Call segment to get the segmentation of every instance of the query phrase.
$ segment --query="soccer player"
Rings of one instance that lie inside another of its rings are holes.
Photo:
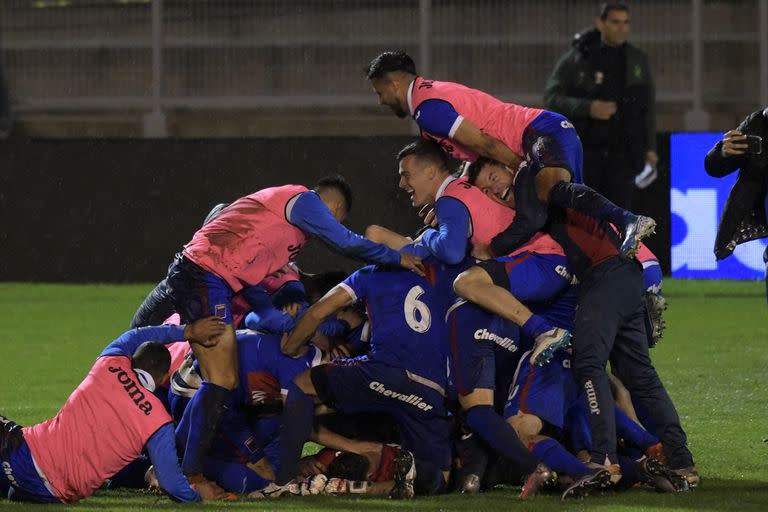
[[[645,290],[646,306],[648,315],[646,325],[649,337],[649,346],[654,346],[662,335],[665,325],[662,315],[667,303],[661,294],[662,280],[662,275],[658,259],[643,242],[639,242],[639,247],[636,256],[638,262],[642,265]],[[511,193],[516,172],[504,165],[484,158],[480,158],[466,168],[467,181],[476,186],[489,197],[500,204],[515,208],[514,194]]]
[[[444,326],[442,318],[446,310],[446,299],[450,284],[442,278],[438,262],[426,265],[426,278],[400,270],[369,266],[354,273],[309,309],[282,347],[286,354],[300,354],[305,343],[323,319],[359,300],[365,302],[371,323],[371,350],[369,355],[353,359],[341,360],[318,366],[299,375],[288,389],[281,432],[281,459],[276,485],[285,487],[295,476],[303,445],[310,433],[315,398],[343,413],[382,412],[391,414],[400,425],[401,447],[413,453],[412,458],[405,450],[398,462],[393,497],[412,497],[414,492],[421,494],[432,494],[444,491],[446,474],[450,466],[449,422],[444,403],[447,380],[447,356],[443,348]],[[415,484],[411,484],[414,457],[416,461]]]
[[[446,156],[437,143],[429,140],[420,140],[404,147],[397,155],[399,165],[400,187],[411,194],[412,205],[417,208],[433,203],[437,222],[437,229],[427,229],[415,243],[398,234],[377,226],[367,229],[366,236],[400,250],[412,252],[423,258],[431,255],[447,265],[467,265],[465,259],[471,247],[485,245],[511,222],[515,215],[514,211],[491,200],[463,178],[457,179],[450,174]],[[519,277],[511,280],[516,286],[510,293],[505,290],[480,305],[516,323],[534,338],[559,340],[557,344],[565,344],[569,333],[557,328],[532,313],[522,302],[547,300],[558,295],[569,283],[564,275],[566,260],[559,245],[547,235],[540,233],[504,261],[510,269],[517,267]],[[493,272],[507,274],[506,267],[499,269],[495,265]],[[464,268],[456,268],[457,275]],[[533,254],[531,261],[524,261]],[[558,266],[563,267],[558,274]],[[547,260],[540,264],[539,259]]]
[[[537,178],[536,189],[538,200],[546,201],[552,189],[558,186],[567,200],[588,215],[611,222],[625,234],[621,249],[623,255],[636,253],[638,240],[654,232],[655,222],[647,217],[637,216],[615,205],[590,188],[583,185],[582,169],[583,149],[572,124],[560,114],[510,103],[504,103],[483,92],[454,83],[429,80],[417,75],[413,59],[402,51],[389,51],[378,55],[364,70],[378,96],[380,103],[390,107],[398,117],[412,116],[420,129],[422,137],[437,140],[445,151],[456,158],[471,162],[481,156],[495,160],[516,169],[525,158],[534,161],[542,170]],[[508,229],[518,234],[524,233],[529,239],[542,228],[521,214]],[[506,253],[493,246],[494,254],[500,256]]]
[[[89,496],[109,478],[138,457],[145,448],[155,466],[160,486],[176,501],[193,502],[226,496],[221,490],[212,486],[203,486],[195,490],[183,475],[178,465],[172,420],[161,402],[152,392],[167,379],[171,356],[163,344],[186,339],[194,343],[206,343],[223,332],[225,325],[219,318],[209,317],[184,326],[149,327],[128,331],[105,348],[85,379],[71,395],[55,417],[37,425],[23,428],[0,416],[0,459],[5,470],[0,480],[1,493],[11,499],[47,503],[72,503]]]
[[[264,189],[239,199],[222,210],[197,232],[169,268],[166,280],[166,293],[172,297],[174,308],[186,322],[208,315],[219,316],[227,324],[224,332],[212,347],[192,346],[205,381],[184,412],[196,427],[189,429],[190,438],[186,441],[182,469],[194,482],[202,481],[203,460],[210,446],[226,399],[238,383],[236,345],[230,301],[235,294],[245,287],[257,284],[295,258],[302,249],[309,235],[315,235],[332,247],[350,256],[420,271],[420,260],[409,254],[401,254],[383,245],[375,244],[345,228],[341,223],[352,208],[352,188],[340,177],[320,179],[314,191],[298,184]]]
[[[613,402],[606,366],[610,356],[613,371],[632,394],[648,411],[657,430],[656,434],[662,441],[670,466],[686,476],[694,487],[698,479],[678,415],[649,358],[642,268],[636,259],[623,258],[620,253],[621,240],[611,225],[585,215],[576,209],[557,206],[571,201],[561,188],[553,188],[551,197],[560,196],[557,201],[543,202],[529,199],[536,197],[536,177],[542,166],[533,164],[521,167],[515,178],[515,204],[519,215],[522,203],[530,218],[538,217],[545,220],[550,234],[566,251],[569,269],[580,281],[579,300],[574,325],[573,371],[587,398],[592,439],[591,460],[595,465],[604,465],[615,474],[614,480],[620,479],[616,451],[616,428],[614,415],[603,412],[612,410]],[[496,238],[493,243],[502,252],[516,250],[528,237],[507,232]],[[549,354],[542,353],[545,357],[536,359],[538,364],[545,364]]]

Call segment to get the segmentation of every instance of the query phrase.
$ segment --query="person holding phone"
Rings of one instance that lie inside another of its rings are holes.
[[[718,260],[728,257],[738,244],[756,239],[768,237],[768,150],[765,146],[768,141],[768,108],[750,113],[736,129],[728,131],[721,140],[709,151],[704,160],[706,172],[712,177],[724,177],[739,168],[738,178],[729,195],[722,214],[715,242],[714,253]],[[766,296],[768,299],[768,247],[762,257],[766,263]]]

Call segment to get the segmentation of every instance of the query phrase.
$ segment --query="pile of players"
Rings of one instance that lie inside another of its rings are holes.
[[[402,498],[455,491],[475,492],[502,484],[521,486],[520,498],[557,490],[565,500],[608,489],[645,485],[664,492],[686,491],[698,486],[698,477],[678,415],[650,361],[649,350],[664,330],[659,263],[640,241],[654,231],[654,220],[621,209],[582,183],[582,146],[570,122],[559,114],[502,102],[478,90],[419,77],[412,59],[403,52],[384,52],[365,69],[381,103],[418,124],[422,138],[404,147],[396,157],[400,185],[425,218],[425,227],[414,240],[381,226],[370,226],[362,237],[341,225],[354,206],[351,188],[341,177],[323,178],[312,190],[298,184],[267,188],[213,209],[137,312],[130,330],[109,345],[55,418],[28,428],[1,417],[0,452],[4,470],[0,491],[8,498],[41,502],[73,502],[90,495],[108,479],[110,487],[149,485],[182,502],[314,494],[368,494]],[[374,264],[351,274],[302,275],[292,262],[311,235],[349,256]],[[325,446],[318,454],[301,458],[306,441]],[[466,162],[459,174],[450,169],[448,156]]]

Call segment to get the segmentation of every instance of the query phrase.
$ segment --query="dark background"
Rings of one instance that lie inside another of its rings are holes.
[[[10,139],[0,145],[0,281],[101,282],[160,281],[173,256],[190,238],[214,204],[231,201],[262,188],[290,183],[310,186],[321,176],[340,173],[351,183],[356,197],[347,226],[361,234],[367,224],[379,224],[405,234],[414,233],[421,224],[405,193],[397,187],[397,168],[394,156],[412,137],[378,137],[356,138],[327,137],[319,138],[169,140],[165,139],[66,140]],[[669,137],[662,134],[659,138],[660,177],[649,189],[636,192],[634,210],[654,217],[658,223],[657,235],[648,242],[668,274],[670,247],[669,220]],[[316,241],[309,243],[298,261],[303,270],[311,272],[334,268],[353,270],[359,263],[337,256]]]

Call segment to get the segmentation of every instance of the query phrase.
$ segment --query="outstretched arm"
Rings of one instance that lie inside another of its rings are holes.
[[[179,465],[176,449],[174,432],[171,422],[160,428],[147,442],[146,447],[150,458],[154,466],[156,476],[160,487],[170,495],[172,499],[181,502],[198,502],[202,500],[199,493],[191,487],[187,479],[183,474]]]
[[[186,340],[204,344],[211,338],[219,335],[224,331],[225,325],[218,317],[206,317],[188,325],[173,325],[153,326],[137,328],[126,332],[107,346],[99,357],[110,356],[126,356],[131,357],[141,344],[147,341],[153,341],[165,344]]]
[[[297,357],[300,353],[301,349],[320,325],[325,319],[339,310],[353,303],[355,299],[354,293],[346,284],[342,283],[332,289],[316,303],[310,307],[297,323],[295,328],[281,343],[281,349],[283,353],[292,357]]]
[[[384,245],[375,243],[349,230],[335,219],[328,208],[315,192],[303,192],[296,201],[291,211],[289,221],[296,226],[307,233],[317,236],[324,242],[333,248],[348,256],[381,264],[398,265],[400,261],[400,253]]]

